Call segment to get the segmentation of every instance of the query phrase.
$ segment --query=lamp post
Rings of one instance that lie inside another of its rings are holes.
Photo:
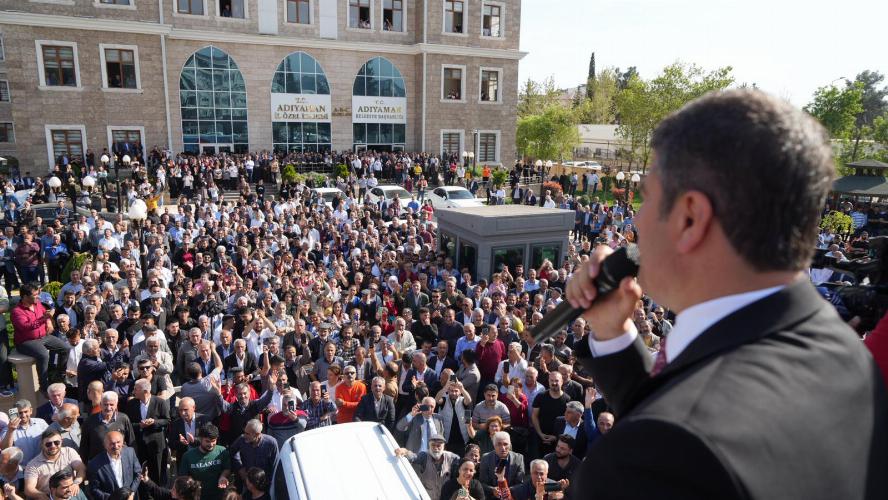
[[[84,189],[84,192],[87,193],[89,198],[91,199],[92,188],[96,185],[96,179],[90,175],[88,175],[82,179],[81,183]],[[92,202],[90,201],[90,207],[92,206]]]
[[[619,187],[619,189],[624,189],[625,174],[621,171],[620,171],[616,174],[615,178]]]
[[[471,166],[471,171],[474,178],[475,175],[475,153],[470,151],[468,154],[469,162]]]
[[[143,240],[142,230],[141,229],[143,221],[147,218],[147,205],[143,200],[136,198],[130,205],[127,213],[129,220],[133,222],[136,228],[136,234],[138,239],[138,243],[140,267],[142,271],[143,280],[147,280],[147,261],[146,250]]]
[[[51,190],[53,194],[54,199],[57,199],[59,194],[58,190],[61,186],[61,180],[55,176],[51,176],[47,181],[47,185]]]
[[[538,159],[534,163],[537,172],[539,173],[540,177],[539,199],[538,201],[540,206],[542,207],[544,202],[544,196],[543,179],[542,170],[543,164],[542,160]],[[528,187],[529,190],[529,184]]]
[[[641,180],[641,176],[637,173],[632,174],[632,175],[630,179],[632,183],[633,187],[633,191],[637,191],[638,187],[638,185]],[[627,198],[627,203],[628,201],[628,196]]]
[[[117,201],[118,213],[123,212],[119,175],[119,166],[115,163],[115,179],[117,187]],[[129,168],[131,160],[130,155],[126,155],[121,159],[124,163],[125,168]]]

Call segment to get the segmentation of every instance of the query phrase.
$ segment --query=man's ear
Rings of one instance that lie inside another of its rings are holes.
[[[706,195],[699,191],[687,191],[678,197],[674,205],[671,217],[675,222],[673,229],[675,233],[676,249],[682,253],[689,253],[696,249],[705,239],[708,235],[713,218],[713,210],[712,203]]]

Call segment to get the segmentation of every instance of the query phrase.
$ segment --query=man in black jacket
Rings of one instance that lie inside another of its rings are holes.
[[[134,392],[134,398],[126,402],[125,409],[126,413],[133,425],[138,445],[137,452],[140,463],[147,463],[150,476],[166,483],[166,474],[165,459],[167,455],[166,429],[170,421],[170,412],[168,400],[151,395],[151,382],[144,379],[135,381]]]
[[[101,411],[88,417],[83,424],[79,455],[84,460],[91,460],[96,456],[104,451],[104,442],[106,434],[112,431],[117,431],[121,433],[127,446],[137,446],[133,427],[127,415],[118,411],[118,396],[116,392],[108,391],[103,394],[101,400]]]
[[[385,380],[378,376],[373,378],[370,384],[370,392],[362,397],[355,412],[354,421],[370,421],[380,423],[386,426],[389,430],[394,431],[395,417],[395,407],[393,397],[383,394],[385,386]]]
[[[602,498],[746,498],[865,499],[888,498],[888,399],[876,366],[856,335],[820,297],[805,275],[815,247],[821,210],[831,186],[835,168],[828,136],[821,126],[788,103],[756,91],[736,90],[709,94],[664,120],[652,137],[653,161],[642,188],[646,205],[636,219],[642,258],[638,283],[627,277],[613,293],[592,304],[596,290],[592,283],[609,248],[599,246],[568,283],[568,301],[585,311],[593,333],[577,344],[577,353],[616,412],[617,424],[593,444],[576,478],[578,496]],[[676,324],[654,362],[630,319],[643,287],[654,302],[678,312]]]

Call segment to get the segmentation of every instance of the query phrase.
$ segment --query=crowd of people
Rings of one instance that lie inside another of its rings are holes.
[[[293,154],[283,159],[267,153],[244,156],[175,156],[155,148],[144,157],[139,147],[131,159],[132,175],[123,184],[126,202],[145,199],[151,215],[141,222],[94,207],[88,215],[76,212],[68,201],[91,183],[109,191],[108,166],[89,155],[82,166],[63,157],[50,175],[61,178],[64,188],[52,188],[45,178],[28,181],[34,191],[20,208],[7,192],[5,236],[0,239],[4,287],[0,288],[0,312],[10,312],[16,351],[34,358],[46,404],[20,399],[8,415],[0,416],[0,481],[6,498],[50,499],[203,498],[267,498],[280,445],[295,433],[363,420],[384,424],[403,446],[395,452],[412,462],[432,499],[575,498],[570,479],[588,448],[614,425],[614,414],[574,355],[574,347],[589,330],[581,318],[546,343],[536,343],[528,332],[560,302],[567,279],[598,245],[620,246],[636,240],[628,204],[607,205],[595,199],[585,207],[567,194],[558,203],[577,212],[573,241],[562,263],[546,262],[538,269],[504,267],[488,279],[455,267],[453,255],[438,248],[432,213],[419,210],[402,217],[400,200],[371,203],[366,196],[367,179],[388,179],[407,187],[420,198],[428,182],[489,185],[490,169],[479,179],[468,178],[458,159],[423,153]],[[344,192],[328,206],[304,184],[281,184],[278,197],[265,196],[264,183],[280,183],[281,164],[347,164],[350,178],[330,180]],[[672,328],[670,311],[645,299],[638,303],[633,320],[652,357]],[[518,202],[538,202],[525,182],[533,167],[516,163],[509,182]],[[0,385],[9,393],[13,388],[8,339],[0,339]],[[52,222],[34,216],[29,205],[46,201],[60,204]],[[62,283],[54,296],[40,286],[48,280]],[[75,268],[67,264],[78,254],[89,255]],[[224,201],[226,190],[240,193],[236,201]]]

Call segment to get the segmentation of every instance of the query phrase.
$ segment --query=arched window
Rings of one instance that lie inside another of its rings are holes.
[[[365,63],[360,69],[355,79],[353,87],[353,141],[355,150],[366,148],[380,150],[403,150],[406,140],[406,88],[404,79],[397,67],[384,57],[374,57]],[[365,97],[378,97],[383,99],[369,100]],[[369,107],[370,111],[365,114],[363,110]],[[397,108],[398,112],[391,112]]]
[[[180,104],[181,108],[184,151],[191,154],[227,152],[245,153],[249,151],[247,116],[247,99],[245,81],[236,63],[227,53],[216,47],[208,46],[197,51],[189,57],[182,70],[180,78]]]
[[[285,57],[278,66],[272,80],[271,95],[274,152],[307,151],[327,151],[332,149],[331,128],[332,106],[330,95],[330,87],[323,68],[313,57],[304,52],[294,52]]]

